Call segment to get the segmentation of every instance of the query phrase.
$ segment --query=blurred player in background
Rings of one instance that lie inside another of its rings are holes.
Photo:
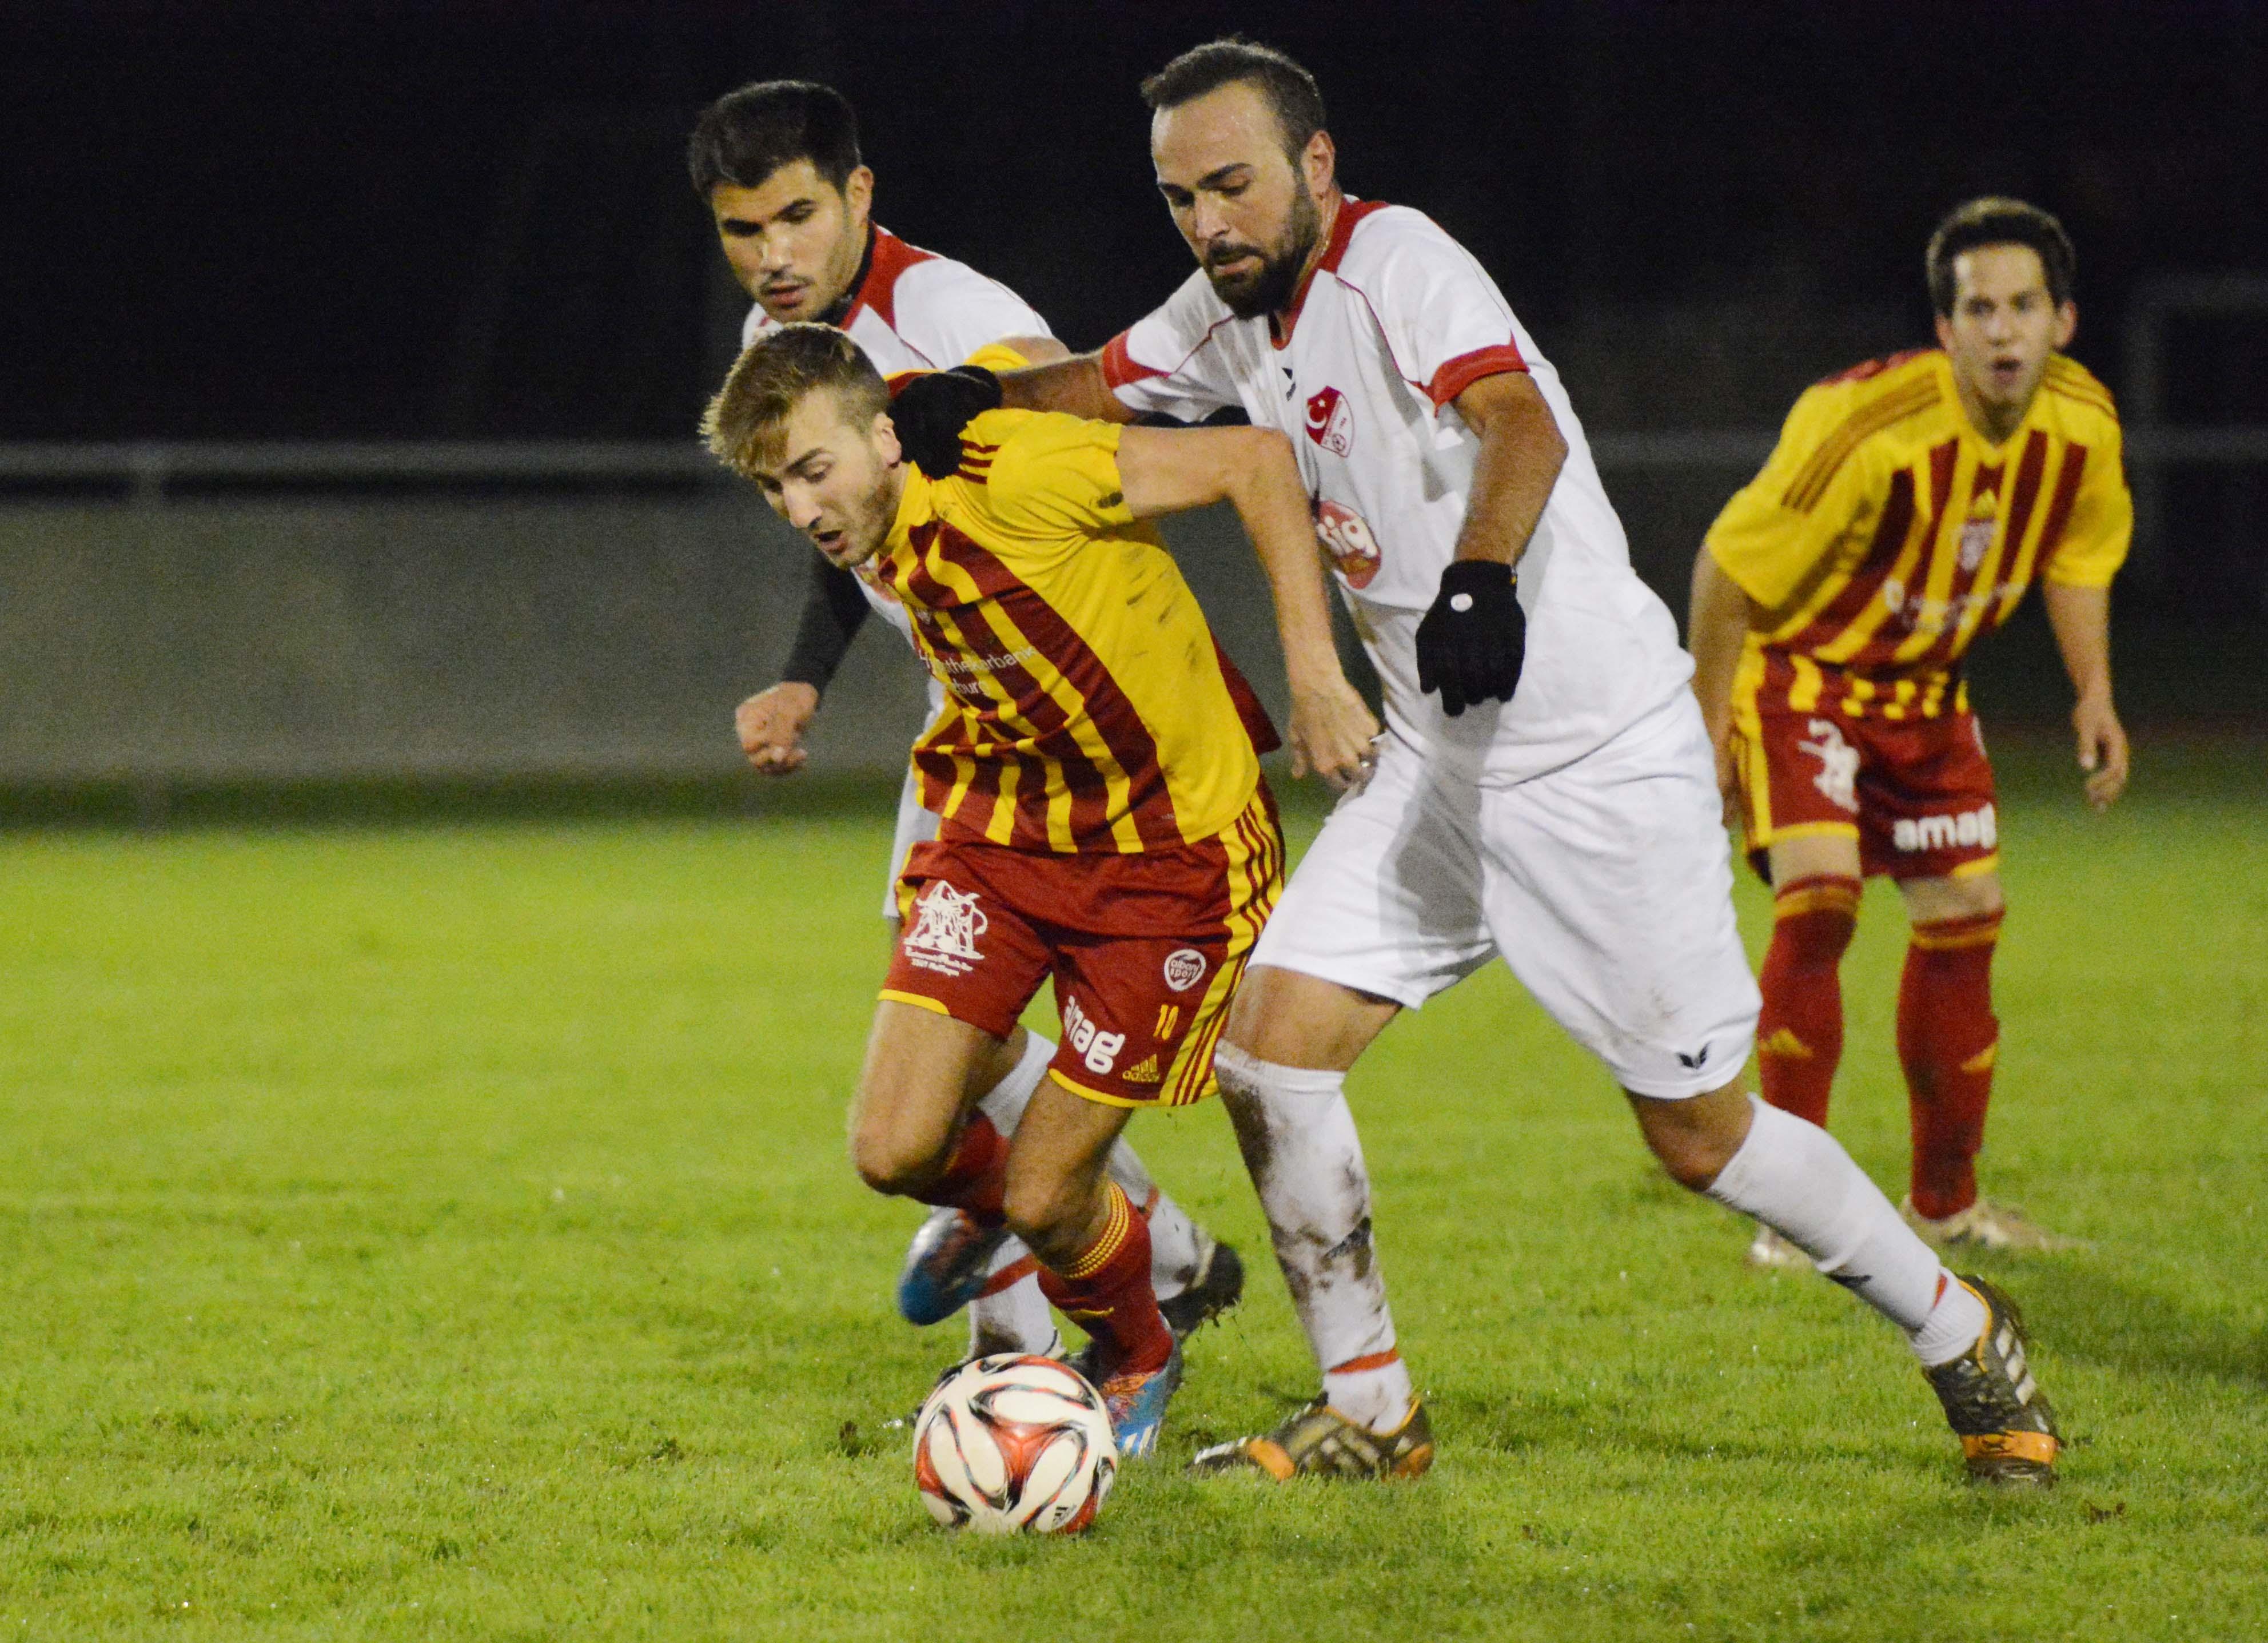
[[[748,85],[718,100],[702,114],[689,143],[689,171],[737,279],[755,300],[743,328],[743,345],[782,324],[811,320],[845,329],[887,377],[950,365],[1004,340],[1030,361],[1064,355],[1044,320],[1009,289],[960,262],[910,246],[871,220],[873,174],[862,162],[854,110],[832,88],[804,81]],[[914,1323],[932,1323],[970,1304],[970,1352],[1047,1352],[1061,1346],[1029,1253],[1003,1228],[978,1229],[949,1207],[932,1215],[917,1234],[898,1289],[900,1308]],[[780,682],[740,704],[735,727],[755,770],[784,776],[805,764],[802,733],[871,607],[911,643],[910,623],[894,592],[878,578],[837,567],[814,553],[796,638]],[[1156,1288],[1176,1333],[1185,1335],[1241,1299],[1243,1272],[1234,1249],[1216,1241],[1154,1184],[1130,1146],[1121,1145],[1111,1158],[1111,1173],[1149,1219]],[[985,1072],[985,1109],[1004,1133],[1012,1132],[1057,1047],[1020,1028],[998,1050]],[[923,808],[910,771],[902,794],[883,910],[895,921],[896,874],[913,843],[937,836],[937,817]],[[931,719],[943,710],[945,689],[932,677],[926,682]]]
[[[1500,954],[1557,1021],[1613,1072],[1653,1150],[1679,1182],[1776,1227],[1908,1335],[1977,1474],[2048,1481],[2058,1442],[2001,1300],[1979,1281],[1956,1279],[1823,1130],[1752,1099],[1742,1082],[1758,1007],[1730,904],[1731,869],[1705,733],[1669,613],[1639,580],[1561,383],[1473,257],[1419,212],[1344,195],[1314,79],[1280,52],[1228,40],[1189,51],[1145,83],[1157,185],[1200,268],[1170,300],[1098,352],[1000,378],[952,372],[909,387],[899,420],[917,461],[950,462],[932,429],[997,397],[1123,420],[1156,409],[1187,416],[1231,405],[1291,436],[1338,580],[1383,685],[1388,729],[1369,785],[1334,811],[1262,937],[1219,1057],[1219,1079],[1324,1384],[1321,1396],[1272,1433],[1206,1450],[1199,1469],[1408,1477],[1431,1463],[1434,1440],[1399,1352],[1373,1248],[1367,1173],[1344,1091],[1344,1074],[1387,1024]]]
[[[1274,735],[1145,519],[1224,500],[1233,503],[1270,580],[1291,689],[1293,762],[1350,781],[1366,760],[1377,724],[1339,671],[1313,528],[1285,439],[1261,429],[1161,431],[1022,411],[993,411],[971,423],[966,459],[949,477],[926,478],[902,460],[883,378],[841,330],[798,323],[760,334],[734,367],[705,423],[711,448],[838,566],[865,569],[908,609],[919,653],[947,687],[947,705],[916,745],[912,763],[940,836],[912,849],[900,880],[901,934],[877,1011],[850,1124],[854,1162],[871,1187],[957,1210],[982,1229],[1007,1225],[1034,1250],[1048,1298],[1093,1337],[1080,1366],[1105,1398],[1123,1453],[1148,1454],[1181,1371],[1181,1349],[1155,1300],[1147,1226],[1105,1162],[1133,1108],[1187,1105],[1211,1092],[1213,1050],[1247,956],[1281,884],[1282,844],[1256,755]],[[1042,982],[1051,977],[1067,1033],[1011,1138],[977,1104],[990,1070]]]
[[[2075,330],[2073,247],[2054,217],[2017,200],[1986,197],[1961,205],[1935,231],[1925,259],[1940,348],[1860,365],[1803,394],[1766,466],[1725,506],[1694,569],[1690,637],[1723,793],[1742,813],[1750,858],[1775,889],[1775,932],[1763,967],[1759,1054],[1764,1096],[1776,1107],[1823,1125],[1845,1035],[1837,965],[1854,932],[1863,876],[1887,873],[1902,891],[1912,926],[1897,1005],[1896,1045],[1909,1088],[1912,1152],[1906,1213],[1940,1247],[2048,1249],[2058,1242],[2017,1212],[1979,1197],[1975,1175],[1999,1044],[1989,978],[2005,903],[1999,877],[1994,778],[1960,670],[1969,646],[2009,617],[2035,578],[2078,700],[2073,714],[2088,799],[2099,810],[2116,801],[2128,777],[2128,742],[2113,704],[2108,639],[2109,585],[2127,551],[2133,517],[2111,395],[2062,350]],[[1761,1265],[1803,1257],[1763,1227],[1749,1256]]]

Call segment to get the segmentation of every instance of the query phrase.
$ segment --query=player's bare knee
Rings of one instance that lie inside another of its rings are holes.
[[[1744,1144],[1752,1118],[1746,1088],[1737,1082],[1702,1095],[1675,1101],[1629,1095],[1647,1145],[1666,1170],[1680,1185],[1697,1192],[1705,1191]]]
[[[935,1178],[945,1160],[940,1148],[932,1142],[880,1124],[855,1124],[850,1138],[851,1161],[861,1180],[874,1191],[888,1196],[909,1196],[921,1190]]]

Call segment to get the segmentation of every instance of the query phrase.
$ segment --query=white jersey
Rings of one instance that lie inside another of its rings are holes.
[[[838,327],[857,343],[885,378],[952,367],[986,346],[1010,337],[1053,335],[1044,320],[1010,289],[961,262],[915,247],[876,224],[865,267]],[[860,573],[858,581],[871,606],[912,643],[911,623],[898,599],[871,574]],[[777,325],[759,305],[752,308],[741,330],[743,349]]]
[[[1692,671],[1668,611],[1631,571],[1626,542],[1562,385],[1479,263],[1430,219],[1412,209],[1344,199],[1329,242],[1277,343],[1269,318],[1237,319],[1198,271],[1162,306],[1112,341],[1101,357],[1106,380],[1129,408],[1195,420],[1229,406],[1291,437],[1336,574],[1384,688],[1388,726],[1437,766],[1491,785],[1521,781],[1583,757],[1682,689]],[[1417,686],[1414,633],[1455,552],[1480,442],[1451,403],[1474,380],[1508,370],[1529,372],[1553,413],[1569,453],[1519,569],[1519,596],[1528,621],[1525,661],[1514,704],[1481,703],[1454,719]]]

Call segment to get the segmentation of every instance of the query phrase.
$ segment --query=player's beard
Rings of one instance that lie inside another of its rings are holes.
[[[1240,319],[1252,319],[1281,311],[1289,306],[1301,275],[1320,236],[1321,213],[1313,197],[1303,188],[1296,189],[1285,231],[1276,246],[1264,251],[1256,246],[1239,246],[1218,249],[1208,259],[1204,270],[1218,298]],[[1246,255],[1256,257],[1256,266],[1248,272],[1231,276],[1217,273],[1211,263]]]

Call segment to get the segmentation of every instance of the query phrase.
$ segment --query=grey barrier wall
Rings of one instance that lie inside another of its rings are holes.
[[[338,491],[336,453],[286,480],[301,489],[280,496],[183,497],[154,470],[134,480],[138,500],[0,503],[0,785],[409,777],[722,776],[741,768],[730,723],[733,704],[772,679],[790,645],[811,550],[748,491],[716,478],[625,490],[622,479],[703,471],[688,453],[671,453],[660,468],[634,451],[610,490],[451,497]],[[1771,436],[1756,432],[1610,437],[1594,441],[1641,574],[1682,614],[1694,549],[1721,501],[1751,473]],[[880,771],[898,766],[922,717],[920,675],[895,632],[870,622],[830,693],[811,740],[814,770]],[[1231,516],[1217,510],[1168,523],[1167,536],[1226,645],[1280,719],[1284,698],[1266,586]],[[377,446],[356,453],[352,483],[366,484],[403,459]],[[2029,660],[2049,718],[2064,711],[2051,659]],[[2268,458],[2266,430],[2237,430],[2250,443],[2221,454],[2255,463]]]
[[[755,500],[720,489],[657,499],[176,501],[0,507],[0,785],[43,785],[120,780],[199,782],[409,777],[700,775],[739,769],[732,707],[772,678],[791,644],[810,549]],[[879,621],[868,623],[827,699],[812,739],[814,770],[881,769],[899,764],[924,712],[919,674],[902,640]],[[1274,708],[1282,701],[1265,586],[1231,518],[1198,518],[1174,532],[1185,564],[1224,641]]]

